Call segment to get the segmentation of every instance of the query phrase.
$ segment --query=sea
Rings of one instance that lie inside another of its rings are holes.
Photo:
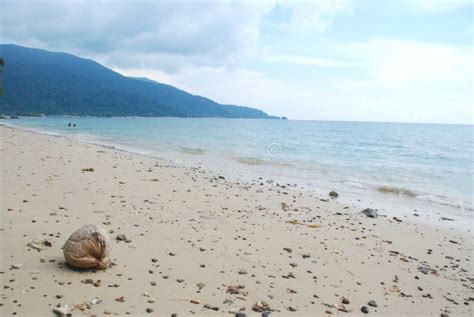
[[[389,205],[426,210],[442,210],[444,214],[473,219],[473,184],[474,125],[468,125],[316,121],[248,119],[196,118],[152,118],[132,117],[122,118],[72,117],[23,117],[15,120],[0,120],[1,124],[12,125],[37,132],[61,136],[76,140],[167,160],[186,166],[195,166],[236,179],[272,179],[287,184],[296,184],[302,187],[316,189],[323,194],[334,190],[353,199],[361,197]]]

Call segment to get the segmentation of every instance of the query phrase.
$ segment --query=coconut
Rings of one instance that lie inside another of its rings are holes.
[[[77,229],[69,238],[63,246],[63,251],[67,264],[73,267],[89,269],[106,269],[110,263],[110,254],[111,244],[110,239],[105,229],[96,225],[91,225],[89,224]]]

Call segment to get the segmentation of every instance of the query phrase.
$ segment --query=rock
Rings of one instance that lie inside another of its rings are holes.
[[[249,273],[244,269],[240,269],[242,270],[239,270],[238,274],[244,275]]]
[[[294,307],[290,306],[288,307],[288,311],[295,312],[298,310]]]
[[[132,242],[131,238],[128,236],[124,234],[119,234],[116,236],[116,240],[119,241],[126,241],[124,242],[128,243]]]
[[[22,264],[11,264],[11,268],[14,269],[19,269],[24,265]]]
[[[293,250],[290,248],[286,247],[284,248],[283,249],[283,250],[289,253],[292,253]]]
[[[370,300],[368,303],[369,306],[373,307],[377,307],[377,305],[375,301],[374,300]]]
[[[454,221],[454,219],[445,217],[441,217],[440,220],[447,221]]]
[[[90,303],[92,305],[96,305],[102,302],[103,301],[98,298],[95,298],[91,300]]]
[[[364,209],[361,213],[365,214],[367,217],[372,218],[376,218],[378,217],[378,213],[377,210],[372,209],[370,208],[366,208],[368,209]]]
[[[334,191],[331,191],[329,194],[329,196],[333,198],[337,198],[338,197],[338,193]]]
[[[441,313],[440,317],[449,317],[449,314],[445,313]]]
[[[68,315],[69,305],[67,304],[64,305],[59,307],[54,308],[53,311],[54,313],[60,317],[66,317],[67,313]]]
[[[342,299],[342,303],[345,305],[350,304],[350,302],[347,298],[343,297]]]
[[[157,258],[153,258],[150,260],[154,263],[158,262],[158,259]]]
[[[82,171],[85,172],[93,172],[96,170],[93,168],[83,168]]]
[[[364,306],[361,307],[361,312],[365,313],[365,314],[369,313],[369,311],[368,307]]]
[[[263,313],[262,311],[261,317],[270,317],[271,313],[270,311],[264,311]]]
[[[235,315],[235,317],[247,317],[247,315],[243,312],[237,312]]]
[[[262,312],[271,310],[267,303],[263,302],[257,302],[257,303],[253,305],[252,310],[256,312]]]
[[[147,308],[146,311],[148,313],[152,313],[154,310],[151,308]]]

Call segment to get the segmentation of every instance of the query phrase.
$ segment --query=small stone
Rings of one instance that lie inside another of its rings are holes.
[[[365,214],[367,217],[372,218],[377,218],[378,216],[377,210],[376,210],[370,208],[366,208],[368,209],[364,209],[361,213]]]
[[[292,249],[287,247],[285,248],[283,248],[283,250],[289,253],[292,253]]]
[[[152,281],[149,283],[153,286],[156,286],[157,284],[157,282],[153,281]]]
[[[247,315],[243,312],[237,312],[235,315],[235,317],[247,317]]]
[[[245,269],[240,269],[242,270],[239,270],[238,274],[244,275],[248,273],[247,272]]]
[[[337,198],[338,197],[338,193],[334,191],[331,191],[329,194],[330,197]]]
[[[350,304],[350,302],[347,298],[343,297],[342,299],[342,303],[346,305],[349,304]]]
[[[151,308],[147,308],[146,311],[148,313],[152,313],[154,310]]]
[[[119,234],[116,236],[116,240],[119,241],[125,241],[126,243],[130,243],[132,241],[130,237],[124,234]]]
[[[289,305],[288,310],[292,312],[296,312],[298,310],[294,307],[290,306]]]
[[[368,307],[364,306],[361,307],[361,312],[365,313],[365,314],[369,313],[369,311]]]
[[[153,258],[150,260],[154,263],[158,262],[158,259],[157,258]]]
[[[377,305],[375,301],[374,300],[370,300],[368,303],[369,306],[373,307],[377,307]]]

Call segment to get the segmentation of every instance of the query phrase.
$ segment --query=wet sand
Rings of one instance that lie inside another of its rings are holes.
[[[369,315],[460,316],[472,315],[473,293],[472,232],[459,231],[448,226],[427,225],[418,219],[427,211],[401,213],[398,218],[379,209],[377,218],[368,218],[359,205],[290,184],[280,184],[267,178],[241,182],[198,168],[178,166],[170,162],[107,148],[0,126],[1,145],[0,272],[0,316],[53,316],[54,306],[68,304],[73,316],[132,315],[184,316],[199,315],[229,315],[241,311],[250,316],[260,316],[259,310],[270,309],[273,316],[364,315],[360,308],[365,307]],[[112,268],[105,271],[79,271],[65,265],[61,247],[74,230],[87,223],[100,225],[108,231],[112,241]],[[52,244],[37,250],[28,243],[46,241]],[[119,233],[131,238],[129,242],[115,240]],[[83,168],[94,168],[93,172],[84,172]]]

